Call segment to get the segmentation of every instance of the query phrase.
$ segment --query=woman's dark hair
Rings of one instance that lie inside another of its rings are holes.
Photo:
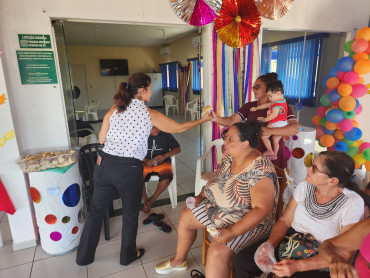
[[[274,72],[270,72],[272,73],[267,73],[263,75],[262,75],[256,79],[260,79],[267,87],[273,82],[278,80],[278,74]]]
[[[363,198],[366,205],[370,207],[370,197],[363,191],[359,189],[357,184],[355,183],[353,174],[355,169],[355,162],[352,157],[344,152],[340,151],[325,151],[318,154],[322,156],[324,161],[323,166],[325,173],[330,177],[336,177],[339,181],[339,186],[354,191],[358,194]]]
[[[259,122],[255,120],[251,120],[251,121],[241,123],[237,123],[232,126],[236,127],[239,133],[239,135],[240,141],[245,142],[243,141],[248,141],[250,146],[254,149],[257,148],[258,144],[258,138],[260,137],[261,127],[261,122]]]
[[[127,82],[121,82],[119,86],[118,90],[114,97],[114,102],[118,109],[118,112],[122,112],[126,110],[127,106],[131,103],[131,101],[138,92],[138,89],[142,88],[146,88],[150,86],[151,82],[150,78],[147,74],[138,72],[140,73],[135,73],[130,76]]]

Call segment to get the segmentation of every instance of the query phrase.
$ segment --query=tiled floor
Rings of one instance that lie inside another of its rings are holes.
[[[169,234],[165,234],[152,225],[145,226],[141,224],[146,215],[140,212],[139,226],[137,240],[138,247],[146,248],[146,254],[140,259],[126,267],[119,264],[119,257],[121,226],[121,216],[111,218],[110,224],[111,232],[111,240],[106,242],[102,232],[94,263],[86,267],[81,267],[75,264],[76,251],[62,256],[48,256],[42,250],[40,244],[36,247],[13,252],[12,247],[12,239],[6,214],[0,211],[0,228],[5,245],[0,250],[0,278],[17,278],[66,277],[70,278],[77,277],[134,277],[138,278],[145,277],[156,277],[154,266],[174,255],[177,241],[177,225],[181,211],[185,206],[184,202],[179,202],[177,208],[172,209],[171,204],[151,209],[157,213],[164,213],[166,217],[164,221],[173,227],[173,231]],[[194,192],[194,185],[196,160],[200,157],[200,146],[199,127],[180,134],[173,134],[180,144],[182,151],[176,157],[178,196]],[[188,256],[190,265],[189,270],[159,277],[190,277],[190,269],[204,270],[201,261],[201,231]],[[156,186],[156,181],[148,185],[149,191],[154,190]],[[169,198],[167,189],[158,199]],[[174,116],[175,121],[183,122],[183,117]],[[94,130],[99,130],[100,126],[94,126]]]

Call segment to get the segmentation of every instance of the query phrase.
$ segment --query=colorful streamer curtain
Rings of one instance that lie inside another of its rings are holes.
[[[300,79],[301,73],[302,75],[301,102],[306,106],[315,106],[315,98],[317,70],[321,49],[322,39],[306,40],[305,54],[303,64],[303,70],[302,67],[302,59],[304,42],[302,41],[286,44],[278,45],[277,56],[277,73],[284,86],[284,90],[286,93],[286,99],[289,104],[293,104],[297,103],[299,99]]]
[[[183,67],[184,66],[179,65],[179,109],[181,112],[181,114],[185,114],[186,103],[187,103],[189,96],[189,84],[191,73],[188,71],[192,68],[189,63],[188,65]]]
[[[214,63],[213,68],[214,75],[213,86],[212,107],[218,116],[232,116],[245,103],[254,100],[254,96],[252,92],[253,83],[260,74],[260,58],[258,46],[258,38],[248,45],[242,48],[233,48],[226,45],[219,39],[215,30],[213,31],[213,59]],[[220,138],[220,133],[221,127],[213,121],[212,130],[212,140]],[[217,163],[213,158],[213,164],[215,168]]]

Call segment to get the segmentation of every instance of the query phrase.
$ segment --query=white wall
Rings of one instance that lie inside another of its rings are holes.
[[[3,57],[5,74],[9,95],[9,100],[16,132],[19,139],[19,147],[21,152],[39,148],[52,148],[56,146],[68,146],[68,140],[61,84],[53,85],[21,85],[16,56],[16,51],[19,47],[17,34],[52,34],[50,18],[64,18],[78,20],[85,20],[130,23],[161,24],[184,24],[174,13],[168,0],[112,0],[105,2],[98,0],[67,0],[63,1],[53,0],[20,0],[14,1],[0,0],[0,49],[4,51]],[[290,12],[284,17],[277,21],[263,20],[262,28],[281,30],[304,30],[337,32],[350,31],[354,28],[359,28],[368,24],[369,18],[370,1],[366,0],[349,1],[345,0],[301,0],[295,2]],[[205,103],[210,100],[212,80],[211,68],[212,64],[209,59],[205,64],[204,73],[205,81],[204,85],[205,97]],[[205,46],[211,46],[210,27],[205,28]],[[208,59],[212,57],[208,51],[203,56]],[[30,200],[25,198],[20,201],[27,202]],[[52,42],[54,51],[55,46]]]

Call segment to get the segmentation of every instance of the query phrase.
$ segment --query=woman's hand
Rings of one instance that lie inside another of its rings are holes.
[[[275,264],[274,263],[273,272],[279,277],[289,277],[295,273],[300,271],[300,260],[285,259],[281,261]]]
[[[212,110],[211,110],[209,114],[210,114],[211,118],[212,121],[216,121],[217,117],[216,113]]]
[[[352,278],[359,278],[358,274],[355,268],[346,260],[341,256],[336,254],[332,254],[329,258],[330,266],[329,264],[330,274],[331,278],[341,278],[345,277]]]
[[[250,111],[252,112],[257,111],[257,107],[254,107],[250,108]]]
[[[220,235],[216,237],[213,237],[212,240],[213,240],[224,243],[225,244],[235,238],[236,236],[231,228],[219,228],[221,229],[216,229],[219,231]]]
[[[212,109],[211,111],[207,112],[202,115],[201,119],[205,121],[202,122],[206,122],[211,120],[214,121],[214,116],[213,118],[212,112],[216,115]]]

